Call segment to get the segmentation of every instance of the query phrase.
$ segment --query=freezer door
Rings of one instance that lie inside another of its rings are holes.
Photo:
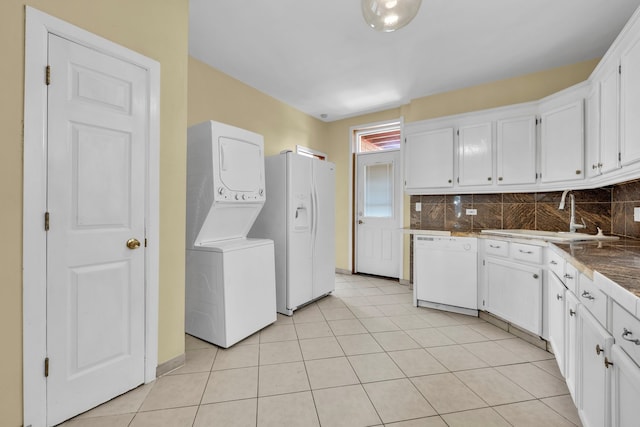
[[[313,261],[313,299],[335,290],[335,165],[329,162],[313,159],[312,164],[312,194],[311,198],[313,215],[312,227]]]
[[[312,286],[312,230],[313,222],[312,199],[312,159],[291,153],[287,153],[287,231],[287,309],[293,309],[313,299]]]

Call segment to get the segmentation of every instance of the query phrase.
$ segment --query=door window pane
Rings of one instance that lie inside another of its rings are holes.
[[[379,163],[381,164],[366,165],[364,173],[364,217],[390,218],[393,216],[393,163]]]

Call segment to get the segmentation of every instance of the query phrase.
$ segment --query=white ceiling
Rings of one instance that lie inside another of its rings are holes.
[[[328,115],[324,120],[331,121],[403,105],[416,98],[574,63],[602,56],[639,4],[640,0],[424,0],[417,16],[408,26],[393,33],[380,33],[369,28],[361,17],[360,0],[190,0],[189,52],[192,56],[237,79],[312,116]]]

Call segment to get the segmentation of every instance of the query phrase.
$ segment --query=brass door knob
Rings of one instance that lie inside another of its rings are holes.
[[[139,248],[141,244],[140,245],[140,241],[134,238],[129,238],[131,239],[127,240],[126,245],[129,249],[133,250]]]

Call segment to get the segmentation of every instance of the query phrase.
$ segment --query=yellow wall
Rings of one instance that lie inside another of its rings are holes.
[[[14,427],[22,424],[22,184],[23,177],[22,140],[24,57],[25,5],[29,5],[159,61],[161,65],[161,143],[160,236],[162,244],[160,254],[160,286],[159,363],[163,362],[184,353],[184,210],[187,70],[188,0],[1,0],[0,5],[0,94],[0,128],[2,132],[2,154],[0,158],[0,235],[3,241],[0,250],[0,322],[2,345],[0,363],[0,425]]]

